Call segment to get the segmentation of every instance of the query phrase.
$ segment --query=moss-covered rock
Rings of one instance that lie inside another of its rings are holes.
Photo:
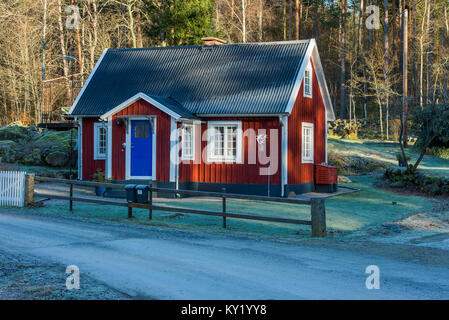
[[[0,140],[9,140],[16,141],[22,140],[28,138],[28,128],[26,127],[15,125],[10,125],[12,126],[1,127],[0,130]]]
[[[49,165],[53,167],[61,167],[67,164],[69,157],[68,153],[59,151],[55,151],[50,153],[45,157],[45,162]]]
[[[72,136],[70,131],[48,131],[38,135],[32,140],[34,144],[42,149],[50,148],[54,150],[66,151],[67,153],[70,149],[71,143],[72,140],[72,149],[75,144],[77,137],[77,130],[72,128]]]
[[[17,160],[17,151],[18,145],[16,142],[9,140],[4,140],[0,141],[0,155],[2,162],[13,163]]]

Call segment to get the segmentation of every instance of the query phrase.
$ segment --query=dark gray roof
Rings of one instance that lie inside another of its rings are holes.
[[[145,94],[165,106],[174,112],[178,114],[183,118],[195,118],[195,116],[174,99],[170,97],[165,97],[157,96],[149,94]]]
[[[169,108],[176,108],[184,113],[197,115],[214,114],[284,114],[294,86],[295,80],[309,44],[309,40],[281,42],[242,44],[228,44],[209,46],[160,47],[136,49],[108,49],[87,85],[75,102],[71,115],[101,115],[116,107],[138,93],[144,93],[156,99]]]

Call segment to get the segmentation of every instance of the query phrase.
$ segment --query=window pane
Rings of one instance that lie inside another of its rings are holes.
[[[183,134],[184,132],[183,138],[183,142],[182,151],[184,155],[189,157],[193,155],[193,126],[185,126],[184,129]]]
[[[217,156],[223,156],[224,154],[224,127],[215,127],[214,130],[214,155]]]
[[[106,128],[103,127],[99,127],[98,130],[98,140],[99,138],[98,145],[98,154],[101,155],[105,155],[107,151],[106,148],[107,131]]]

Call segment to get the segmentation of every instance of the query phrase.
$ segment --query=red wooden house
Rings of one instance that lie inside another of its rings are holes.
[[[69,112],[77,121],[79,128],[79,179],[90,180],[98,168],[104,170],[107,178],[117,182],[129,181],[150,182],[155,186],[185,189],[220,191],[224,186],[228,192],[282,196],[313,191],[317,186],[316,169],[320,168],[320,183],[335,184],[335,177],[328,181],[323,180],[323,165],[327,163],[327,122],[335,119],[315,40],[307,40],[267,43],[225,44],[210,40],[207,44],[197,46],[165,47],[134,49],[109,49],[105,50]]]

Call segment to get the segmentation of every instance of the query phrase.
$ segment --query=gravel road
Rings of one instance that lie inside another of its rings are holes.
[[[81,291],[86,289],[85,285],[91,281],[101,283],[103,290],[111,290],[132,298],[163,299],[431,299],[449,299],[449,269],[374,255],[362,251],[344,250],[326,247],[326,240],[315,242],[313,246],[265,240],[240,236],[165,228],[145,227],[47,217],[13,213],[5,209],[0,209],[0,249],[18,255],[29,257],[37,267],[54,264],[59,266],[76,265],[81,269]],[[365,270],[368,265],[377,265],[380,270],[380,290],[368,290],[365,285],[366,276]],[[120,296],[104,295],[105,299],[114,299]],[[46,267],[40,271],[45,279]]]

